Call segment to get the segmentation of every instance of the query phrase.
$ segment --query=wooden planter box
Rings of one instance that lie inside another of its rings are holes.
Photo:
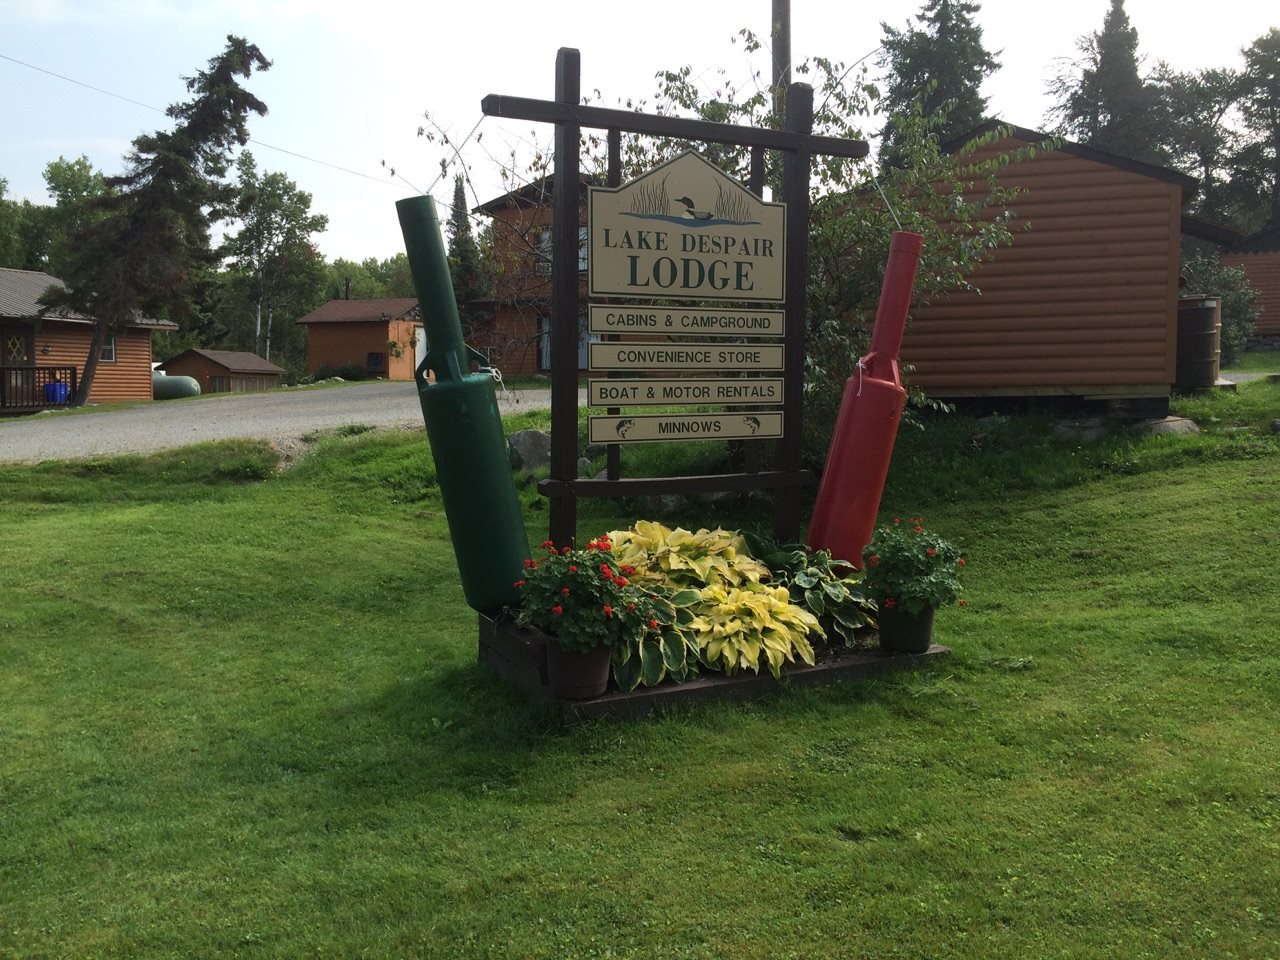
[[[545,648],[549,638],[536,629],[517,626],[509,620],[479,616],[479,658],[532,698],[552,706],[561,714],[641,716],[661,706],[723,699],[746,700],[777,691],[781,683],[765,670],[758,675],[746,671],[731,677],[718,673],[708,673],[684,683],[665,682],[653,687],[639,686],[629,694],[612,687],[602,696],[589,700],[563,700],[552,696],[547,685]],[[783,683],[794,685],[821,685],[897,670],[918,668],[951,653],[950,648],[935,643],[923,654],[884,653],[878,650],[844,652],[822,660],[813,666],[801,664],[783,667]]]

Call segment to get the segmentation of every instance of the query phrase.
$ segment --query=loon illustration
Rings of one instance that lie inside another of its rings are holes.
[[[686,208],[683,214],[684,219],[703,220],[709,220],[713,218],[713,214],[708,211],[695,210],[693,201],[689,197],[685,197],[675,198],[674,202],[683,204]]]

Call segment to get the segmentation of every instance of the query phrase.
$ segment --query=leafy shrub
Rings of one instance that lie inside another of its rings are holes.
[[[1194,292],[1222,297],[1221,366],[1228,367],[1234,365],[1243,354],[1261,310],[1258,292],[1249,283],[1243,268],[1223,266],[1217,254],[1198,254],[1183,262],[1182,271]]]
[[[816,617],[829,636],[833,634],[840,637],[846,646],[855,645],[857,631],[872,624],[875,605],[867,596],[863,583],[864,574],[845,563],[833,560],[829,551],[821,550],[812,552],[802,545],[774,546],[762,541],[750,540],[754,553],[762,558],[773,572],[776,584],[787,587],[793,603],[806,609]]]
[[[652,521],[640,521],[631,529],[611,532],[619,560],[633,570],[636,581],[652,589],[680,590],[673,628],[709,667],[732,673],[742,668],[758,671],[762,657],[776,677],[783,663],[799,658],[812,665],[814,658],[807,634],[825,635],[816,617],[802,607],[792,604],[788,588],[765,585],[772,571],[750,554],[744,535],[734,531],[671,529]],[[685,594],[692,593],[696,599],[685,602]]]
[[[756,585],[744,589],[712,584],[702,589],[690,629],[695,635],[707,663],[731,675],[743,668],[758,672],[762,656],[766,660],[773,675],[777,677],[784,662],[794,662],[798,656],[811,666],[815,661],[813,649],[808,640],[809,633],[824,634],[816,616],[792,603],[787,587],[767,587]]]

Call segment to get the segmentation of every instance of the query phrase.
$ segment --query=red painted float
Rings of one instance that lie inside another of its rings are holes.
[[[859,362],[858,373],[847,380],[806,542],[811,549],[828,549],[834,558],[862,568],[862,551],[872,536],[906,395],[900,376],[898,358],[923,242],[922,235],[901,231],[893,235],[869,352]]]

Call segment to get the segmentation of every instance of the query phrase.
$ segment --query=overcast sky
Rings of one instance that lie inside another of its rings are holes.
[[[393,205],[402,196],[429,191],[446,206],[452,197],[452,179],[437,180],[442,148],[416,136],[424,114],[458,142],[480,201],[501,193],[500,168],[535,142],[549,144],[550,128],[483,118],[479,101],[490,92],[551,99],[556,51],[561,45],[581,50],[584,92],[600,90],[603,106],[654,95],[656,71],[690,65],[695,76],[712,80],[720,67],[743,83],[758,69],[767,83],[770,65],[762,53],[753,60],[731,39],[742,26],[767,34],[771,1],[652,0],[636,5],[480,0],[414,2],[306,0],[0,0],[0,176],[9,181],[9,196],[47,202],[41,172],[50,160],[84,154],[103,172],[116,173],[134,136],[168,125],[162,109],[187,96],[181,77],[193,74],[223,49],[228,32],[255,42],[275,65],[248,83],[271,111],[250,126],[260,171],[282,170],[313,197],[313,209],[331,219],[318,244],[328,257],[387,257],[403,249]],[[978,16],[987,48],[998,53],[1003,67],[984,88],[995,116],[1025,127],[1040,127],[1049,104],[1044,88],[1083,34],[1100,29],[1109,0],[1033,3],[1022,0],[985,0]],[[1274,2],[1221,0],[1208,5],[1180,0],[1127,0],[1126,11],[1139,34],[1141,54],[1183,70],[1240,64],[1240,50],[1280,21]],[[794,60],[819,55],[851,64],[878,49],[882,20],[901,28],[920,8],[921,0],[883,0],[875,4],[792,0]]]

